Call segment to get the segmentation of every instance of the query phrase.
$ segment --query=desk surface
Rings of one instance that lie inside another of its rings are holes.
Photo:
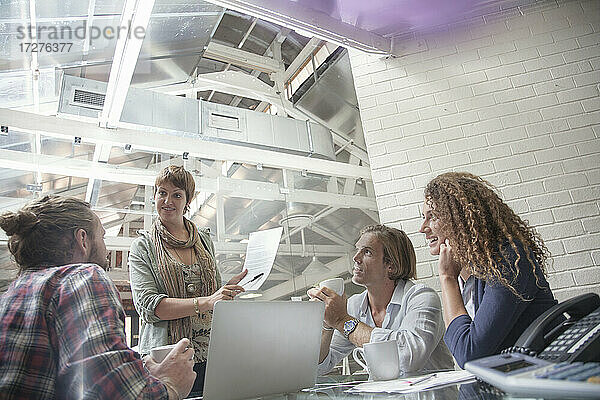
[[[418,393],[402,394],[374,393],[357,394],[355,393],[344,393],[350,386],[333,386],[341,383],[367,379],[367,375],[355,375],[351,376],[329,376],[319,377],[317,381],[317,386],[308,391],[302,391],[294,393],[282,394],[266,396],[259,398],[262,400],[318,400],[322,399],[337,400],[376,400],[385,399],[428,400],[491,400],[510,399],[515,398],[508,395],[504,394],[484,383],[475,382],[464,384],[457,384]],[[199,400],[202,398],[193,398]]]

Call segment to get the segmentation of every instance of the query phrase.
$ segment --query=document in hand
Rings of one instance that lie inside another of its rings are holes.
[[[357,385],[345,392],[351,393],[407,393],[418,392],[429,389],[437,388],[451,384],[467,382],[475,379],[475,376],[467,371],[462,370],[460,371],[450,371],[440,372],[410,377],[406,377],[385,381],[377,381],[367,382]]]
[[[258,290],[266,280],[272,268],[280,242],[283,229],[284,228],[281,227],[272,229],[250,233],[249,240],[246,251],[245,263],[243,268],[248,270],[248,274],[238,284],[248,290]]]

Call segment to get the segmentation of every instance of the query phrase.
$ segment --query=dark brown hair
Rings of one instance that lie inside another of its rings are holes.
[[[0,226],[9,237],[8,248],[18,265],[20,274],[26,270],[39,269],[67,264],[71,261],[75,243],[75,238],[74,234],[77,229],[84,229],[93,240],[94,236],[95,218],[89,204],[76,198],[55,196],[46,196],[29,203],[16,212],[7,212],[0,215]]]
[[[518,274],[521,257],[519,247],[523,246],[539,287],[539,277],[535,270],[536,266],[544,273],[549,253],[540,236],[524,221],[498,196],[493,185],[480,177],[466,172],[450,172],[439,175],[428,183],[425,190],[425,201],[431,207],[433,215],[439,219],[441,232],[448,238],[453,250],[453,257],[459,264],[470,267],[472,274],[479,278],[492,282],[499,282],[521,298],[520,294],[516,292],[513,285]],[[514,262],[509,262],[508,249],[504,248],[505,243],[509,245],[517,256]],[[511,271],[505,270],[507,264]]]
[[[381,243],[384,251],[383,258],[384,262],[390,264],[392,268],[388,276],[390,280],[407,279],[416,279],[416,256],[412,243],[404,231],[383,225],[376,224],[366,226],[360,231],[360,235],[368,233],[374,234]]]
[[[189,211],[189,204],[195,196],[195,182],[193,176],[181,166],[170,165],[170,166],[164,168],[156,178],[154,192],[155,196],[158,188],[162,183],[168,182],[176,187],[185,191],[186,195],[186,205],[183,212]]]

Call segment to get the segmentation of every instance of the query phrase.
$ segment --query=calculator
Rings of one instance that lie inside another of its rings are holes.
[[[555,363],[518,353],[510,353],[491,356],[465,363],[465,369],[484,381],[491,384],[507,393],[518,395],[548,398],[579,398],[600,399],[600,362],[575,362],[571,363],[565,362]]]

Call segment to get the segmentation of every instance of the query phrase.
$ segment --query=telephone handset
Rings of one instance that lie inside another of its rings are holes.
[[[523,333],[515,343],[515,348],[519,351],[527,353],[552,362],[570,361],[600,361],[600,296],[590,293],[572,298],[554,306],[536,319]]]

